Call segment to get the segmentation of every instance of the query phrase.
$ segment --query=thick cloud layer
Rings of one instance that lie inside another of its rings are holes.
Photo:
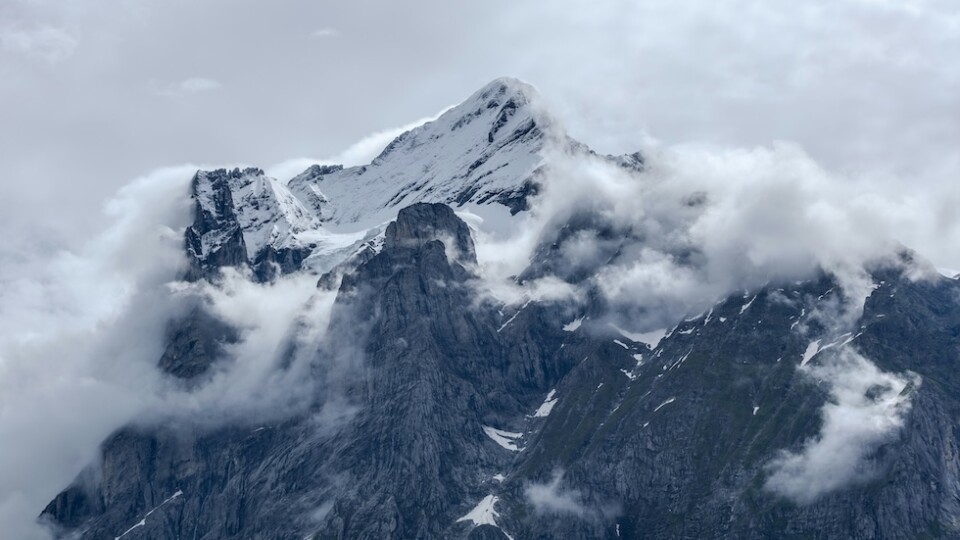
[[[94,460],[99,443],[113,430],[147,410],[159,385],[154,367],[163,346],[161,328],[177,307],[163,285],[178,273],[183,262],[182,228],[189,216],[185,197],[191,168],[183,167],[158,171],[133,182],[108,203],[107,210],[114,222],[110,228],[74,253],[62,252],[51,260],[20,261],[19,273],[0,288],[0,387],[0,473],[0,523],[9,537],[28,539],[45,537],[32,521],[47,502],[86,465]]]
[[[261,422],[302,412],[312,404],[314,378],[312,370],[328,323],[337,292],[317,289],[317,276],[305,273],[287,276],[267,284],[254,283],[249,274],[226,268],[222,280],[215,285],[204,281],[194,284],[172,283],[175,300],[184,303],[200,301],[208,312],[240,332],[240,340],[226,346],[224,361],[214,365],[212,377],[197,389],[165,391],[160,404],[151,412],[155,415],[191,418],[203,424],[214,425],[230,422]]]
[[[677,147],[648,150],[644,172],[625,169],[601,158],[586,157],[559,150],[550,155],[543,193],[512,235],[479,234],[478,255],[490,289],[506,301],[515,303],[528,296],[550,299],[583,297],[585,288],[596,287],[623,318],[617,325],[640,332],[671,326],[681,319],[706,310],[716,301],[738,291],[755,289],[768,283],[810,278],[823,269],[838,277],[856,313],[873,285],[865,269],[872,264],[895,264],[900,230],[932,228],[944,223],[940,216],[915,210],[936,206],[935,193],[919,194],[904,202],[872,189],[867,180],[845,177],[825,170],[796,145],[781,143],[773,146],[748,149],[696,147]],[[529,283],[526,291],[501,285],[529,265],[540,242],[553,242],[557,229],[582,220],[588,214],[593,222],[569,238],[560,239],[559,258],[551,270],[560,274],[586,274],[590,278],[573,290],[549,276]],[[935,270],[921,262],[916,272],[933,276]],[[960,218],[946,220],[950,229],[960,229]]]

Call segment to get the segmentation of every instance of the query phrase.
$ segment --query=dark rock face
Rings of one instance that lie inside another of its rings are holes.
[[[182,318],[171,322],[167,332],[167,346],[158,364],[163,371],[181,379],[192,379],[206,372],[212,363],[224,356],[224,344],[235,343],[239,337],[236,331],[198,306]]]
[[[270,244],[256,246],[252,254],[244,240],[244,229],[237,212],[250,213],[248,227],[263,227],[274,223],[284,227],[292,226],[287,220],[303,216],[284,216],[282,208],[286,202],[268,190],[243,202],[236,200],[236,192],[265,177],[263,171],[255,168],[229,170],[198,171],[191,182],[191,197],[194,202],[194,223],[185,231],[185,244],[190,265],[184,279],[191,281],[202,279],[216,282],[223,267],[249,268],[259,282],[269,282],[278,276],[300,270],[303,262],[313,251],[309,245],[274,246]],[[311,173],[320,176],[340,168],[315,166],[306,172],[309,178],[316,179]]]
[[[883,369],[898,372],[909,369],[923,377],[905,426],[866,457],[876,474],[805,504],[795,504],[764,489],[770,462],[780,449],[798,450],[804,441],[817,435],[822,424],[821,409],[828,398],[823,385],[797,372],[796,365],[809,341],[789,329],[834,286],[829,280],[779,289],[767,288],[752,298],[730,298],[696,320],[683,322],[648,356],[649,362],[629,384],[611,385],[601,357],[586,360],[597,365],[586,378],[580,365],[560,383],[558,394],[574,393],[575,399],[562,399],[540,433],[534,450],[523,454],[524,480],[504,485],[513,496],[509,506],[522,507],[525,478],[547,479],[553,471],[564,470],[563,485],[578,490],[587,515],[547,515],[534,520],[517,511],[516,537],[615,537],[618,528],[621,537],[676,538],[960,538],[956,501],[960,487],[957,481],[956,374],[946,374],[938,364],[959,359],[957,286],[947,280],[916,284],[900,276],[887,281],[871,295],[859,324],[862,334],[854,340],[858,349]],[[904,335],[891,332],[886,309],[914,317],[913,324],[894,320],[893,325],[908,327]],[[876,304],[889,304],[882,314]]]
[[[418,203],[400,210],[397,220],[388,225],[385,236],[385,248],[418,248],[433,240],[441,240],[445,235],[452,238],[451,247],[456,250],[456,260],[476,264],[476,256],[474,244],[468,226],[457,217],[451,208],[442,204]]]
[[[248,263],[243,235],[234,210],[234,204],[228,179],[240,177],[241,172],[236,169],[230,172],[220,169],[209,174],[210,198],[213,208],[205,208],[198,203],[194,203],[194,223],[185,231],[185,243],[190,265],[185,279],[192,281],[204,278],[213,278],[221,267],[239,266]],[[204,248],[204,236],[208,234],[216,235],[218,247],[208,252]],[[200,173],[196,173],[191,184],[191,194],[194,199],[198,198],[201,180]]]
[[[470,527],[455,521],[483,496],[492,476],[508,468],[515,455],[486,436],[482,426],[521,432],[548,390],[576,361],[559,349],[562,332],[553,314],[533,305],[515,314],[509,326],[495,307],[476,302],[468,267],[476,261],[468,227],[446,206],[423,204],[404,209],[387,233],[383,250],[344,277],[331,323],[332,350],[318,352],[318,378],[334,382],[356,413],[347,424],[320,430],[311,416],[321,410],[333,388],[320,386],[311,412],[277,425],[232,427],[212,431],[176,425],[124,429],[105,443],[98,481],[75,484],[45,510],[50,519],[88,539],[120,534],[178,490],[184,494],[154,512],[137,533],[143,538],[168,538],[194,530],[197,538],[290,538],[318,532],[319,537],[418,538],[464,536]],[[332,357],[348,350],[356,369],[333,367]],[[439,238],[451,243],[452,252]]]
[[[85,473],[46,508],[44,516],[77,538],[116,538],[148,516],[128,538],[258,538],[557,538],[960,538],[960,374],[960,281],[912,281],[896,270],[877,270],[874,290],[849,335],[855,348],[885,372],[917,374],[922,382],[905,390],[912,401],[903,426],[866,453],[873,474],[800,505],[766,490],[771,460],[784,450],[798,451],[825,425],[821,408],[831,400],[827,383],[797,370],[812,340],[833,339],[832,328],[817,317],[839,293],[831,276],[803,283],[777,284],[722,300],[707,313],[681,323],[652,349],[588,318],[569,326],[575,315],[560,305],[534,302],[503,310],[476,289],[475,250],[468,227],[445,205],[419,204],[403,209],[386,231],[381,251],[371,245],[320,283],[331,287],[341,280],[325,346],[316,352],[314,401],[281,420],[205,429],[179,423],[125,428],[104,442],[102,465]],[[229,332],[197,315],[172,341],[161,363],[168,371],[190,377],[230,339]],[[561,267],[558,252],[567,240],[599,224],[585,216],[546,241],[525,275],[559,274],[571,282],[581,281],[590,269]],[[491,525],[461,520],[487,496],[496,497]],[[614,258],[627,231],[600,228],[604,255]],[[489,427],[510,434],[504,439],[522,452],[506,448],[489,435]],[[836,349],[824,349],[809,362],[829,362]],[[337,422],[319,421],[338,407],[344,411]]]
[[[256,280],[262,282],[269,282],[279,276],[292,273],[300,269],[303,262],[310,254],[312,250],[308,247],[296,248],[285,248],[277,249],[272,246],[268,246],[259,253],[251,265],[253,269]]]
[[[401,211],[396,222],[387,228],[384,251],[344,278],[340,291],[343,313],[373,313],[364,355],[372,374],[364,381],[363,408],[353,427],[344,433],[343,473],[354,479],[352,493],[336,500],[319,537],[374,537],[407,538],[450,537],[456,518],[468,511],[470,503],[487,495],[478,489],[509,463],[513,453],[499,446],[483,433],[484,424],[516,432],[560,374],[569,369],[571,358],[557,354],[559,340],[554,329],[552,339],[537,340],[529,334],[500,338],[501,316],[492,309],[474,305],[469,271],[457,261],[475,263],[474,247],[466,225],[445,205],[417,204]],[[456,248],[457,259],[448,260],[446,244],[435,238],[447,238]],[[333,331],[356,323],[348,317],[331,322]],[[535,318],[530,327],[550,332]],[[377,426],[373,434],[367,428]]]

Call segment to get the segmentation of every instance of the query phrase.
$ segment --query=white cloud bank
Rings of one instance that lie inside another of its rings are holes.
[[[502,280],[521,271],[529,263],[538,244],[576,216],[592,215],[596,224],[564,240],[558,247],[563,272],[581,272],[588,276],[584,286],[597,288],[626,319],[626,329],[643,331],[670,326],[681,318],[704,311],[714,302],[734,292],[758,288],[770,282],[810,278],[821,269],[836,275],[849,298],[862,302],[872,285],[865,267],[880,263],[896,264],[899,233],[905,229],[937,226],[960,230],[960,215],[945,219],[919,209],[935,206],[938,193],[919,193],[907,201],[875,190],[868,179],[849,178],[823,169],[795,144],[779,143],[773,146],[748,149],[684,146],[648,149],[643,173],[627,170],[598,158],[576,156],[556,150],[548,158],[543,190],[530,214],[521,218],[509,236],[479,235],[478,255],[485,274]],[[922,264],[921,272],[933,271]]]
[[[0,388],[0,479],[0,521],[7,536],[28,540],[46,537],[33,521],[45,504],[95,457],[98,445],[109,433],[145,410],[152,396],[143,389],[157,386],[155,365],[162,348],[160,327],[175,308],[163,286],[183,264],[181,227],[189,216],[184,194],[192,167],[164,169],[134,181],[106,206],[114,225],[74,253],[63,252],[52,260],[27,261],[13,277],[6,277],[0,291]]]
[[[910,408],[914,390],[921,384],[920,377],[912,374],[899,375],[883,372],[868,360],[849,347],[845,347],[823,364],[812,363],[800,368],[805,374],[829,388],[829,401],[821,410],[823,425],[820,433],[806,442],[799,451],[784,451],[769,464],[769,476],[765,484],[767,489],[801,504],[807,504],[826,494],[854,483],[871,479],[876,471],[867,458],[879,445],[895,436],[903,425]]]
[[[317,276],[308,273],[285,276],[271,283],[254,283],[248,273],[225,268],[221,283],[213,285],[205,281],[194,283],[174,283],[175,299],[199,298],[209,312],[240,332],[240,341],[226,346],[226,360],[213,366],[212,378],[200,387],[189,391],[161,388],[162,400],[152,413],[156,415],[190,418],[201,424],[215,425],[233,421],[266,421],[273,417],[291,415],[311,405],[314,379],[311,370],[321,341],[325,333],[337,292],[317,289]]]
[[[643,245],[632,250],[632,260],[603,270],[599,284],[609,298],[621,297],[649,307],[661,306],[668,312],[685,305],[688,312],[697,312],[707,307],[705,303],[737,291],[761,286],[769,281],[807,278],[821,268],[837,274],[844,286],[862,291],[866,280],[863,265],[891,255],[895,247],[872,197],[858,192],[819,167],[797,146],[781,144],[768,148],[725,150],[680,149],[652,156],[649,173],[652,178],[644,187],[625,179],[611,180],[612,213],[646,238]]]
[[[562,489],[561,484],[563,477],[562,472],[557,472],[552,477],[550,481],[545,483],[532,483],[527,485],[524,490],[524,494],[527,500],[537,512],[548,514],[570,514],[580,517],[586,515],[587,511],[582,502],[581,492],[575,489]]]

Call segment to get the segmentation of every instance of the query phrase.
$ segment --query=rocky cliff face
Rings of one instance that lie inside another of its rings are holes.
[[[873,287],[862,309],[843,319],[827,316],[846,301],[834,275],[773,284],[724,298],[707,311],[656,334],[632,335],[609,323],[606,304],[588,289],[580,302],[528,299],[508,306],[492,297],[478,267],[474,234],[454,209],[459,203],[498,204],[522,212],[551,124],[531,106],[533,91],[515,82],[499,79],[435,121],[399,137],[368,168],[313,167],[285,185],[254,169],[197,173],[193,186],[196,214],[184,240],[192,263],[187,280],[217,282],[224,268],[239,268],[257,283],[307,271],[337,295],[321,344],[291,344],[287,356],[308,355],[311,395],[296,411],[214,424],[178,418],[128,426],[104,441],[101,457],[42,512],[63,538],[221,539],[356,538],[960,538],[960,453],[956,418],[960,415],[960,280],[913,277],[896,264],[869,269]],[[518,283],[548,276],[579,285],[641,238],[593,213],[584,212],[546,231]],[[242,332],[199,306],[171,325],[160,369],[184,385],[202,386],[212,365],[229,357]],[[565,241],[589,230],[598,254],[592,265],[570,265],[561,255]],[[359,233],[343,233],[344,223],[370,218],[374,225]],[[643,170],[640,156],[611,158],[620,168]],[[363,187],[370,194],[359,207],[343,202]],[[384,227],[378,219],[395,209]]]
[[[444,537],[466,534],[456,519],[510,467],[523,443],[521,433],[540,422],[531,419],[547,393],[576,362],[560,348],[564,334],[555,313],[533,305],[510,317],[510,326],[494,304],[478,303],[470,269],[476,262],[469,228],[444,204],[418,204],[404,209],[387,229],[383,250],[344,277],[330,325],[334,338],[326,351],[318,352],[318,378],[337,385],[343,407],[355,410],[349,421],[333,431],[318,430],[314,417],[331,397],[321,392],[307,415],[273,426],[238,426],[213,431],[175,426],[123,430],[104,444],[104,459],[93,482],[79,482],[59,496],[45,512],[64,526],[76,526],[83,537],[97,538],[121,532],[154,510],[136,532],[140,537],[168,538],[196,530],[197,538],[259,537],[286,538],[316,532],[321,537]],[[342,355],[348,349],[357,365],[341,366],[336,374],[330,374],[331,355]],[[623,366],[632,363],[625,352],[619,354]],[[159,504],[178,491],[183,494],[166,504]]]
[[[837,402],[826,379],[806,376],[796,368],[810,353],[810,340],[790,331],[836,285],[828,281],[761,290],[751,297],[726,299],[705,315],[681,323],[644,358],[641,366],[624,378],[611,369],[578,376],[591,363],[602,365],[602,358],[588,358],[560,383],[558,404],[519,467],[521,478],[505,481],[505,507],[524,507],[524,488],[532,478],[547,481],[558,471],[563,471],[561,486],[578,494],[581,510],[531,520],[517,512],[516,537],[791,538],[876,538],[957,537],[956,428],[948,418],[957,405],[953,388],[956,378],[940,371],[939,362],[960,352],[956,282],[944,279],[935,284],[917,284],[900,277],[888,280],[872,294],[855,333],[838,338],[841,343],[849,339],[882,369],[915,375],[899,397],[913,401],[903,431],[881,441],[864,456],[871,472],[855,485],[797,505],[764,489],[774,472],[769,465],[779,449],[798,450],[813,440],[825,440],[823,405]],[[878,309],[881,303],[899,313],[940,313],[922,322],[925,343],[939,351],[919,351],[916,333],[891,333],[892,326],[912,325]],[[840,352],[826,345],[807,362],[827,364]],[[865,387],[865,400],[881,399]],[[852,429],[867,418],[849,418]]]

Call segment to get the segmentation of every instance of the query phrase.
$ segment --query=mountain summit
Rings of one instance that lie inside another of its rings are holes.
[[[290,189],[314,208],[324,221],[345,225],[365,222],[394,214],[388,210],[418,202],[440,202],[452,205],[500,203],[515,212],[527,209],[527,197],[535,188],[535,176],[543,161],[543,150],[550,140],[563,144],[565,137],[540,107],[538,94],[532,86],[514,79],[502,78],[489,83],[462,103],[446,111],[436,119],[402,134],[395,139],[368,165],[324,172],[312,168],[290,181]]]
[[[324,272],[343,249],[353,246],[361,238],[332,234],[345,231],[364,231],[390,221],[399,208],[418,202],[438,202],[456,206],[501,204],[514,214],[528,209],[528,198],[536,192],[547,146],[553,144],[586,149],[566,137],[542,109],[535,88],[516,79],[500,78],[483,87],[462,103],[446,111],[436,119],[399,135],[368,165],[347,168],[337,165],[313,165],[287,182],[266,176],[261,169],[199,171],[192,182],[197,216],[188,233],[188,250],[194,263],[191,276],[209,276],[222,264],[251,266],[262,280],[300,269],[304,264]]]

